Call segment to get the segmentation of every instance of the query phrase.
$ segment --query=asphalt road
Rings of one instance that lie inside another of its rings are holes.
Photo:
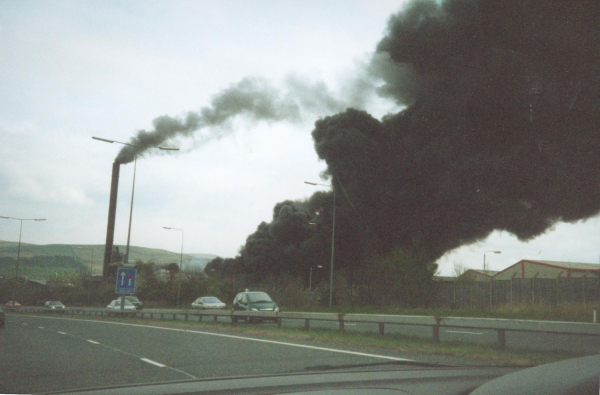
[[[144,325],[123,324],[97,321],[85,321],[85,317],[70,318],[50,316],[46,317],[8,314],[5,328],[0,331],[0,393],[26,393],[88,388],[103,386],[171,381],[199,378],[224,377],[304,371],[305,369],[328,365],[336,366],[377,363],[405,360],[400,356],[392,352],[367,353],[362,350],[352,350],[317,346],[299,341],[270,340],[264,337],[237,336],[216,332],[168,329]]]

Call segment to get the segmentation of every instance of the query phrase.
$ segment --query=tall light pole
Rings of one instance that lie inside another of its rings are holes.
[[[181,231],[182,235],[181,243],[180,262],[179,270],[178,283],[177,304],[178,307],[180,303],[181,278],[182,272],[182,264],[183,248],[184,236],[184,232],[182,229],[169,227],[165,227],[163,226],[164,229],[171,230],[176,230]]]
[[[312,291],[312,270],[314,266],[312,266],[310,267],[309,282],[309,291]],[[320,265],[317,265],[317,268],[321,268],[324,266]]]
[[[22,233],[22,227],[23,221],[46,221],[46,219],[34,219],[16,218],[12,217],[0,216],[0,218],[5,219],[9,219],[16,220],[20,221],[20,226],[17,257],[16,263],[15,280],[15,287],[13,290],[13,297],[12,299],[14,304],[16,297],[16,290],[18,279],[19,262],[20,256],[21,239]]]
[[[132,190],[129,221],[127,241],[126,250],[124,258],[124,265],[127,265],[129,262],[130,238],[131,230],[133,205],[134,197],[135,181],[137,161],[137,154],[134,157],[134,168]],[[109,143],[115,143],[128,146],[141,148],[142,147],[133,144],[116,141],[98,137],[92,136],[93,139]],[[148,148],[156,148],[161,150],[174,151],[178,151],[179,148],[157,146]]]
[[[486,266],[486,259],[485,254],[488,253],[501,254],[501,251],[500,251],[489,250],[484,252],[483,267],[484,272],[486,269],[487,271]]]
[[[317,186],[323,186],[331,188],[333,192],[333,213],[332,236],[331,252],[330,275],[330,281],[329,304],[329,308],[332,309],[333,293],[333,286],[334,264],[334,257],[335,235],[335,224],[336,202],[336,196],[335,189],[332,185],[322,184],[311,182],[305,181],[305,183],[310,185]]]
[[[91,296],[91,286],[93,274],[93,259],[94,251],[93,247],[89,246],[91,247],[75,247],[78,249],[89,249],[91,250],[90,269],[90,275],[88,291],[88,305],[90,304]]]

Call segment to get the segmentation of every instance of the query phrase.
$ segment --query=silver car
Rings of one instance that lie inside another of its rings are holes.
[[[107,309],[120,310],[121,308],[121,301],[119,298],[118,300],[114,300],[106,307]],[[126,300],[124,302],[124,310],[136,310],[136,308],[130,301]]]
[[[226,304],[222,302],[216,297],[208,296],[210,297],[200,297],[195,300],[191,305],[193,309],[226,309]]]

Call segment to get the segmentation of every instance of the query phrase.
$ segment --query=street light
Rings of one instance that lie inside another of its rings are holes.
[[[9,217],[4,216],[0,216],[0,218],[5,219],[9,219],[16,220],[20,221],[20,228],[18,246],[17,258],[16,262],[15,283],[15,287],[13,290],[13,299],[12,297],[13,303],[14,303],[16,299],[16,290],[18,279],[18,274],[20,254],[21,239],[22,233],[22,227],[23,221],[46,221],[46,219],[29,219]]]
[[[314,266],[312,266],[310,267],[309,282],[309,291],[312,291],[312,270]],[[318,267],[319,269],[323,267],[322,265],[317,265],[317,269]]]
[[[88,291],[88,305],[90,304],[91,296],[91,286],[93,274],[93,259],[94,251],[93,247],[75,247],[78,249],[89,249],[91,250],[90,269],[90,275]]]
[[[124,258],[124,265],[128,265],[129,261],[130,239],[131,228],[132,220],[132,215],[134,196],[135,181],[137,162],[137,154],[134,157],[134,168],[132,190],[129,221],[127,241],[126,250]],[[97,140],[104,142],[111,143],[115,143],[128,146],[135,147],[141,147],[136,145],[128,143],[116,141],[94,136],[91,138]],[[179,148],[156,146],[158,147],[147,147],[150,148],[156,148],[161,150],[172,151],[179,151]]]
[[[484,252],[483,269],[484,271],[487,270],[486,267],[486,259],[485,254],[488,253],[501,254],[501,251],[500,251],[489,250]]]
[[[180,302],[181,279],[182,267],[183,246],[184,236],[184,232],[182,229],[162,226],[164,229],[171,230],[176,230],[181,231],[182,235],[181,245],[180,262],[178,281],[177,306],[179,306]]]
[[[335,224],[336,202],[336,196],[335,189],[332,185],[322,184],[311,182],[305,181],[305,183],[310,185],[317,186],[323,186],[331,188],[333,192],[333,214],[332,237],[331,255],[330,272],[330,281],[329,304],[329,308],[332,309],[333,291],[333,286],[334,264],[334,256],[335,234]]]

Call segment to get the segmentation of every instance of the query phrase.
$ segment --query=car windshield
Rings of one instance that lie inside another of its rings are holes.
[[[265,387],[241,392],[260,393],[281,373],[330,380],[329,369],[412,371],[415,385],[433,383],[427,388],[404,388],[405,393],[468,393],[482,382],[469,382],[465,368],[443,370],[459,384],[441,385],[429,365],[490,367],[490,374],[473,374],[483,380],[528,366],[600,353],[600,0],[374,0],[80,1],[0,0],[0,302],[6,317],[0,329],[0,393],[50,393],[114,387],[206,380],[206,392],[218,392],[215,382],[248,380]]]
[[[248,298],[248,302],[272,302],[272,300],[268,294],[264,293],[249,293],[247,294]]]

